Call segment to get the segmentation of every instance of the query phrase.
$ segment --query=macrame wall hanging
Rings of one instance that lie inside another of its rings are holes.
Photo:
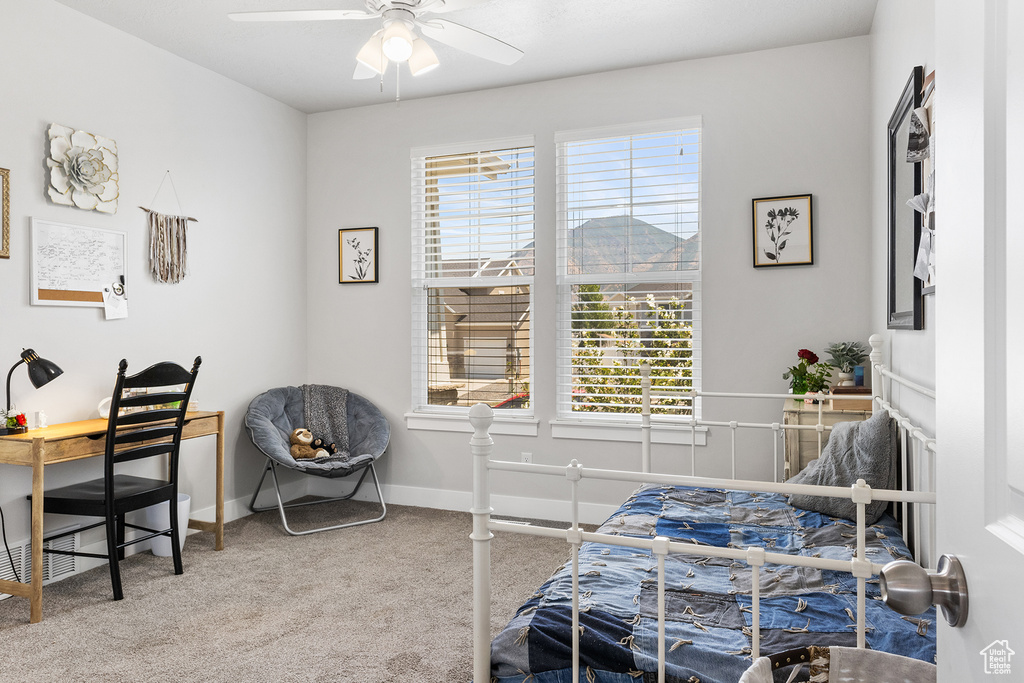
[[[164,283],[179,283],[187,273],[187,225],[189,221],[198,222],[195,218],[184,215],[174,184],[168,169],[151,203],[154,205],[165,180],[169,180],[180,215],[168,215],[140,206],[147,214],[149,228],[150,246],[149,254],[150,270],[155,280]]]

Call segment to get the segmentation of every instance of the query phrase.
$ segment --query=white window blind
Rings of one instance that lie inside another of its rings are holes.
[[[628,415],[640,413],[640,364],[645,361],[652,365],[653,414],[674,417],[689,416],[695,407],[689,397],[671,397],[671,391],[697,387],[700,374],[701,272],[700,225],[700,120],[655,123],[626,130],[584,131],[560,134],[557,139],[558,228],[558,418],[635,420]]]
[[[531,320],[534,271],[534,153],[531,139],[456,150],[421,150],[413,152],[413,408],[418,411],[460,411],[480,401],[522,415],[531,415],[529,393],[532,344]]]

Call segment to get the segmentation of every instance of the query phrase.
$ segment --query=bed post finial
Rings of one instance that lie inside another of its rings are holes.
[[[871,347],[870,357],[871,363],[881,363],[883,359],[883,350],[884,340],[882,336],[876,333],[871,335],[868,340]]]
[[[869,358],[871,374],[871,393],[873,398],[884,398],[881,373],[879,371],[879,366],[883,363],[884,357],[883,348],[884,340],[881,335],[876,333],[871,335],[868,340],[871,347]],[[874,412],[876,405],[874,399],[872,402],[872,412]]]
[[[477,403],[471,407],[468,414],[470,422],[474,429],[474,435],[471,441],[471,445],[476,445],[478,437],[490,441],[489,433],[489,429],[493,421],[494,413],[490,406],[484,403]]]
[[[490,680],[490,541],[493,536],[489,529],[489,518],[492,511],[489,501],[488,476],[487,464],[493,451],[493,441],[488,432],[493,420],[493,410],[483,402],[470,407],[469,420],[475,431],[470,441],[473,458],[473,530],[470,537],[473,543],[474,606],[473,611],[474,681],[486,683]]]

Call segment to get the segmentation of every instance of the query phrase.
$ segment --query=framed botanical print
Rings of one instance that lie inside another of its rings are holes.
[[[752,199],[753,231],[753,267],[800,265],[813,265],[812,218],[812,194],[758,198]]]
[[[0,258],[10,258],[10,171],[7,169],[0,168]]]
[[[339,229],[339,283],[343,284],[356,283],[378,283],[378,227],[366,227],[364,228]]]

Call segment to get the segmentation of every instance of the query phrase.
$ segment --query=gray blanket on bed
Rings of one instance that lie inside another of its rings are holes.
[[[895,422],[885,411],[879,411],[866,421],[836,423],[820,458],[814,460],[802,471],[790,479],[786,483],[848,487],[854,485],[858,479],[863,479],[871,488],[894,489],[896,484],[897,435]],[[847,499],[799,495],[792,495],[789,500],[793,506],[856,521],[856,504]],[[873,524],[883,513],[888,503],[884,501],[873,501],[866,506],[867,524]]]
[[[335,444],[336,452],[331,459],[348,459],[350,451],[347,415],[348,390],[337,387],[324,385],[302,385],[304,410],[306,427],[315,437],[320,437],[327,443]]]

